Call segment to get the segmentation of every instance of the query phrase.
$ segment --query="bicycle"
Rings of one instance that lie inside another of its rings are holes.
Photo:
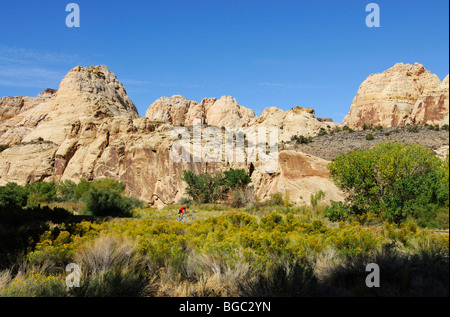
[[[177,221],[184,222],[190,218],[192,221],[193,219],[193,211],[189,212],[187,212],[183,214],[184,213],[179,214],[177,219],[175,220]]]

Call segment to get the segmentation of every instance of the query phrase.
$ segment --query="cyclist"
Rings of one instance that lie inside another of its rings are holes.
[[[181,207],[178,214],[179,216],[179,218],[183,218],[186,214],[187,212],[186,205],[185,205]]]

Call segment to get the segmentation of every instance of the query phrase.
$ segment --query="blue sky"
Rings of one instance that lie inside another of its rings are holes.
[[[419,62],[442,79],[449,73],[449,0],[378,0],[318,0],[314,1],[286,0],[166,0],[162,1],[140,0],[119,1],[115,0],[24,0],[8,1],[0,1],[0,96],[28,95],[33,96],[47,88],[57,88],[64,75],[75,66],[107,65],[125,86],[130,97],[142,116],[151,103],[162,96],[181,95],[200,102],[202,98],[232,95],[241,105],[254,109],[259,116],[265,107],[274,106],[287,110],[297,105],[315,108],[317,117],[328,117],[339,123],[347,113],[360,85],[370,74],[384,71],[398,62],[409,63]],[[71,2],[77,3],[81,11],[81,28],[67,28],[65,6]],[[365,23],[367,14],[365,7],[375,1],[380,7],[381,28],[368,28]]]

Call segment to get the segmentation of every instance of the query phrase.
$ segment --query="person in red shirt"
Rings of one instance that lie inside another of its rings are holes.
[[[185,215],[187,211],[186,206],[185,204],[183,207],[181,207],[178,214],[179,214],[179,216]]]

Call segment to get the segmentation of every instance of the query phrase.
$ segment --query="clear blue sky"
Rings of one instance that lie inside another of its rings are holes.
[[[64,75],[75,66],[107,65],[124,84],[130,97],[142,116],[150,104],[161,96],[182,95],[189,99],[200,101],[205,97],[234,96],[240,104],[253,109],[259,115],[265,107],[274,106],[287,110],[297,105],[315,108],[317,117],[329,117],[340,123],[348,111],[359,86],[368,75],[386,70],[398,62],[410,63],[419,62],[442,79],[449,73],[449,0],[367,0],[318,0],[314,1],[262,0],[130,0],[126,1],[110,0],[26,0],[0,1],[0,96],[36,95],[45,88],[57,88]],[[365,26],[366,4],[376,1],[381,11],[381,28],[369,28]],[[71,2],[77,3],[81,10],[81,28],[67,28],[65,6]]]

